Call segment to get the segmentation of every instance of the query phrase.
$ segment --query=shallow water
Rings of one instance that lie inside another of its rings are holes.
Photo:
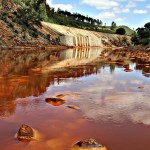
[[[55,51],[39,51],[35,53],[35,51],[16,51],[12,52],[4,51],[0,52],[0,56],[1,60],[0,65],[0,147],[3,150],[18,150],[16,149],[29,150],[39,149],[46,150],[69,150],[71,146],[78,141],[83,139],[94,138],[98,141],[106,146],[110,150],[149,150],[150,146],[149,142],[150,136],[150,76],[150,70],[145,72],[143,68],[137,68],[136,62],[129,62],[130,69],[133,69],[133,72],[124,72],[124,69],[122,65],[101,63],[97,61],[95,62],[103,51],[108,51],[110,50],[96,49],[83,49],[77,50],[69,49],[71,50]],[[29,143],[22,143],[13,137],[23,123],[32,127],[38,131],[40,135],[38,139]],[[66,100],[66,103],[58,106],[54,106],[45,102],[45,98],[54,97],[63,93],[62,99]],[[77,106],[81,109],[79,110],[67,108],[68,105],[73,105]],[[138,86],[144,86],[144,89],[139,89]],[[73,67],[73,65],[77,65],[77,67]]]

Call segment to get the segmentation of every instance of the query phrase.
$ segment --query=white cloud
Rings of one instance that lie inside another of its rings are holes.
[[[147,10],[141,10],[137,9],[133,11],[133,13],[138,14],[147,14]]]
[[[126,20],[125,16],[124,18],[118,17],[113,20],[115,21],[119,21],[117,22],[122,21]]]
[[[53,4],[52,0],[47,0],[47,2],[50,6],[55,8],[57,10],[59,8],[63,10],[69,10],[73,9],[73,6],[70,4]]]
[[[123,8],[123,9],[118,7],[114,7],[113,10],[114,13],[129,13],[130,11],[130,9],[128,8]]]
[[[63,10],[69,10],[73,9],[73,6],[70,4],[65,4],[67,5],[63,4],[56,4],[52,6],[56,9],[58,9],[59,8]]]
[[[96,18],[107,19],[112,19],[116,18],[116,14],[112,12],[103,12],[99,14]]]
[[[139,2],[144,2],[148,0],[146,0],[133,0]]]
[[[97,1],[89,0],[81,0],[81,3],[84,4],[85,4],[96,7],[98,9],[108,9],[114,7],[119,6],[119,3],[115,1],[111,0],[102,0],[98,1],[98,0]]]
[[[127,18],[122,18],[118,16],[113,12],[105,12],[107,11],[103,12],[96,16],[96,18],[101,19],[111,20],[116,21],[122,21],[126,19]]]
[[[129,13],[130,11],[130,9],[126,8],[121,11],[124,13]]]
[[[127,1],[132,2],[130,1],[140,2],[144,2],[148,0],[115,0],[121,2]]]
[[[127,8],[132,8],[136,7],[136,3],[135,3],[131,1],[130,0],[126,7]]]
[[[130,80],[123,80],[123,82],[112,76],[105,75],[101,74],[102,75],[97,78],[97,83],[88,84],[88,86],[81,89],[83,95],[87,94],[88,92],[88,97],[92,97],[92,100],[87,98],[85,103],[83,96],[81,94],[81,98],[79,101],[79,105],[83,114],[86,118],[93,119],[99,121],[107,121],[105,122],[112,121],[118,123],[126,122],[128,120],[134,123],[142,123],[146,125],[150,125],[150,101],[146,101],[150,97],[149,92],[150,85],[147,83],[145,86],[145,91],[143,92],[128,92],[129,90],[128,83],[131,83],[132,79]],[[133,80],[133,83],[143,83],[143,80]],[[124,91],[116,91],[116,87],[118,88],[123,87]],[[101,86],[99,86],[99,83],[101,83]]]
[[[145,7],[150,8],[150,4]]]

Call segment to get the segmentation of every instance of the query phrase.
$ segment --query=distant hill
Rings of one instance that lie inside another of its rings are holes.
[[[132,35],[134,32],[134,30],[133,30],[127,26],[119,26],[114,30],[117,30],[119,28],[124,28],[126,32],[127,35]]]

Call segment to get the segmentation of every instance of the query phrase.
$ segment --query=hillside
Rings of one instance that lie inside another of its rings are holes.
[[[105,40],[104,41],[104,45],[110,46],[111,45],[120,46],[121,41],[124,40],[123,45],[129,44],[128,43],[127,39],[123,37],[119,38],[109,30],[99,30],[102,31],[100,32],[96,32],[94,31],[99,31],[93,23],[91,18],[86,18],[90,20],[89,23],[84,23],[84,21],[80,20],[81,21],[76,21],[78,28],[79,29],[60,25],[57,29],[56,26],[58,25],[54,25],[55,28],[51,27],[46,26],[48,25],[43,24],[43,22],[47,23],[52,21],[56,23],[61,23],[62,19],[66,21],[68,24],[69,16],[67,20],[65,16],[52,12],[55,11],[46,4],[46,0],[38,1],[37,2],[35,6],[35,0],[27,0],[29,1],[24,0],[20,1],[21,0],[0,0],[0,5],[3,7],[0,7],[0,33],[1,31],[0,40],[0,46],[34,46],[45,45],[43,46],[57,45],[62,44],[60,41],[60,36],[67,35],[61,31],[64,30],[66,33],[68,29],[76,32],[75,34],[71,34],[71,36],[75,36],[76,38],[84,36],[89,36],[90,39],[95,43],[99,42],[99,39],[103,41],[103,39],[107,39]],[[83,32],[81,33],[87,33],[84,35],[80,35],[81,31]],[[107,34],[106,34],[108,31],[113,35]],[[93,46],[99,45],[97,44],[93,44]],[[102,34],[102,33],[101,32],[105,32],[107,32]],[[80,26],[81,24],[85,26]],[[81,18],[84,16],[80,16]],[[60,33],[58,32],[60,31],[62,32]],[[62,26],[63,29],[61,29]],[[98,19],[97,22],[98,24]],[[52,27],[52,22],[51,25]],[[96,41],[95,39],[96,36]]]
[[[105,46],[109,47],[120,46],[127,46],[130,42],[130,37],[125,35],[121,35],[105,33],[98,32],[81,29],[70,27],[65,26],[51,23],[45,22],[41,22],[43,26],[44,27],[48,30],[52,30],[59,34],[59,40],[62,45],[73,46],[85,47],[92,46],[101,46],[105,47]]]
[[[39,20],[37,20],[37,18],[34,13],[31,13],[32,10],[28,9],[29,10],[24,10],[20,5],[16,5],[13,1],[14,0],[10,0],[4,1],[6,0],[0,0],[0,5],[2,6],[0,9],[0,34],[1,32],[0,39],[0,45],[3,46],[26,46],[31,45],[29,46],[35,45],[33,46],[40,45],[55,45],[57,44],[55,34],[51,37],[50,36],[51,33],[42,27],[42,26]]]
[[[117,30],[119,28],[124,28],[126,32],[126,35],[132,35],[134,32],[132,29],[127,26],[119,26],[114,30]]]

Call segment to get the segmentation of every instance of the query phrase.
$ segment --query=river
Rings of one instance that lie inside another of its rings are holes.
[[[123,65],[115,63],[106,63],[99,61],[101,55],[105,50],[105,56],[109,55],[109,50],[96,48],[94,49],[73,49],[54,51],[47,50],[39,51],[33,51],[29,50],[25,51],[21,50],[13,50],[15,51],[4,50],[0,52],[0,136],[0,149],[3,150],[39,150],[69,150],[72,145],[78,141],[83,139],[94,138],[101,143],[106,146],[108,150],[149,150],[150,146],[149,142],[150,136],[150,68],[148,63],[146,71],[141,67],[137,67],[136,61],[128,61],[129,68],[133,70],[132,72],[125,72]],[[39,134],[39,138],[37,140],[26,143],[18,141],[15,137],[15,135],[22,124],[26,124],[37,130]],[[46,103],[45,99],[51,97],[55,97],[59,95],[67,102],[58,106]],[[69,105],[77,106],[81,109],[71,109],[67,107]]]

